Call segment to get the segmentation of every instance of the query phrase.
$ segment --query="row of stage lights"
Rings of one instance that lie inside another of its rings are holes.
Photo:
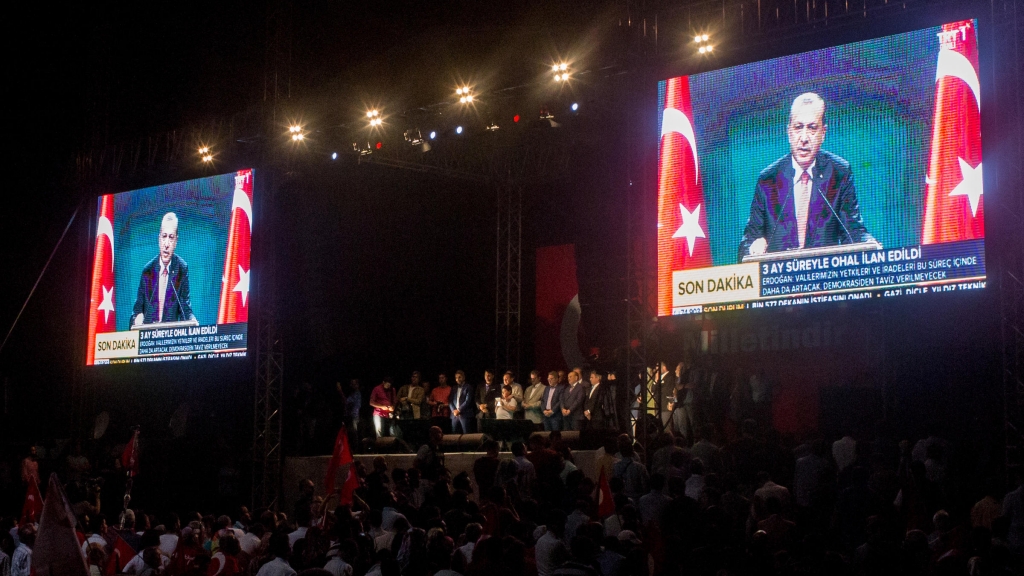
[[[551,69],[554,74],[553,80],[558,83],[564,83],[570,80],[570,68],[568,63],[562,62],[553,64]],[[471,86],[464,85],[456,88],[455,93],[460,104],[469,105],[474,104],[474,95]],[[709,34],[694,35],[694,42],[698,44],[698,53],[702,55],[709,55],[713,50],[713,46],[709,42]],[[370,129],[380,129],[383,125],[383,115],[379,109],[370,109],[366,113]],[[303,127],[297,124],[291,124],[288,129],[288,133],[292,142],[298,144],[306,140]],[[424,140],[418,130],[410,130],[405,133],[406,141],[413,145],[425,145]],[[215,159],[210,147],[204,145],[198,149],[198,154],[202,163],[210,163]],[[371,148],[361,149],[355,143],[354,148],[362,154],[369,154]],[[461,135],[464,131],[463,126],[459,125],[454,128],[455,135]],[[499,129],[498,125],[491,123],[485,129],[489,131],[495,131]],[[428,135],[429,140],[435,140],[438,136],[437,131],[430,131]],[[541,114],[541,119],[553,119],[546,109]],[[577,112],[579,108],[578,103],[572,103],[570,107],[572,112]],[[517,113],[513,118],[514,123],[520,122],[520,117]],[[376,150],[382,148],[382,142],[378,141],[376,145]],[[338,155],[335,151],[331,156],[335,161]]]

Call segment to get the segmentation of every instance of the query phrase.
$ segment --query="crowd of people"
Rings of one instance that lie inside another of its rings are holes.
[[[485,373],[483,383],[473,388],[458,371],[451,386],[442,375],[434,386],[424,386],[418,373],[396,391],[389,378],[372,389],[364,401],[358,381],[339,391],[343,416],[335,430],[386,435],[395,419],[430,419],[433,425],[409,468],[390,468],[384,456],[352,463],[358,487],[346,505],[318,488],[319,479],[302,480],[295,505],[285,510],[235,508],[227,505],[179,515],[168,512],[153,493],[139,499],[157,514],[137,509],[122,513],[87,501],[75,506],[80,548],[93,574],[288,576],[294,574],[348,576],[486,576],[837,575],[978,576],[1020,574],[1024,564],[1024,473],[1015,469],[1008,489],[1006,477],[973,478],[956,446],[934,434],[916,441],[900,440],[890,425],[829,438],[782,436],[774,431],[766,414],[771,388],[758,376],[723,378],[711,371],[662,364],[650,370],[651,400],[662,415],[645,446],[620,421],[623,411],[639,408],[640,398],[616,389],[614,375],[599,371],[531,372],[529,386],[518,386],[512,374]],[[550,434],[535,434],[502,453],[498,442],[485,439],[470,470],[447,467],[442,435],[449,430],[469,432],[487,418],[528,420]],[[0,576],[29,576],[36,527],[11,515],[1,520]],[[561,430],[604,431],[605,445],[585,458],[564,439]],[[74,445],[63,474],[83,479],[88,465]],[[32,453],[20,463],[23,481],[38,480],[38,467]],[[372,429],[366,424],[364,406],[373,410]]]

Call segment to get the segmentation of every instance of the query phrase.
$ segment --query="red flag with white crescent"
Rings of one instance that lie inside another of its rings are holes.
[[[92,270],[88,327],[86,365],[93,365],[95,360],[95,342],[96,334],[116,331],[116,318],[114,300],[114,242],[113,238],[114,204],[113,195],[100,196],[95,242],[94,257]]]
[[[40,492],[38,484],[35,479],[31,479],[28,485],[21,515],[20,524],[34,523],[39,521],[43,507],[43,499]]]
[[[225,262],[222,279],[222,287],[217,323],[222,324],[241,322],[247,322],[250,284],[250,249],[252,229],[253,205],[253,169],[245,169],[237,172],[235,176],[235,185],[232,203],[229,233],[225,256]]]
[[[930,157],[926,181],[926,191],[922,243],[928,244],[984,238],[982,162],[980,127],[980,100],[979,65],[975,24],[972,19],[943,25],[936,38],[939,46],[936,74],[935,107]]]
[[[139,469],[139,458],[138,448],[139,430],[135,430],[131,439],[126,446],[122,454],[122,465],[131,477],[137,476]]]
[[[334,448],[325,477],[325,489],[328,495],[332,494],[335,490],[336,474],[338,467],[353,463],[353,457],[349,446],[346,427],[342,426],[338,432]]]
[[[672,275],[674,271],[707,267],[712,265],[707,222],[707,211],[700,172],[688,76],[667,79],[664,99],[661,104],[662,114],[658,174],[658,315],[670,315],[672,311]]]

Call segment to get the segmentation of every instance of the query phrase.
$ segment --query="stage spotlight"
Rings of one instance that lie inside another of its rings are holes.
[[[559,70],[563,71],[567,70],[567,64],[563,63],[562,62],[559,66]]]
[[[554,79],[557,82],[563,82],[569,79],[568,65],[565,63],[559,63],[552,66],[552,71],[555,72]]]
[[[333,152],[331,155],[331,159],[333,160],[337,160],[338,154],[337,152]]]
[[[459,126],[457,126],[455,130],[456,134],[460,134],[463,132],[463,128],[460,124]]]
[[[292,134],[291,139],[296,142],[299,142],[304,140],[304,135],[301,133],[296,133]]]
[[[436,133],[435,131],[431,131],[429,135],[429,138],[432,140],[436,138]]]
[[[289,128],[289,132],[293,134],[301,133],[302,129],[303,128],[299,125],[291,125]]]
[[[382,142],[380,141],[379,140],[376,144],[376,149],[379,150],[382,148]]]
[[[212,154],[205,154],[202,158],[203,163],[208,163],[212,162],[213,158]]]
[[[520,115],[516,114],[513,118],[514,123],[518,123],[520,120]]]
[[[710,39],[709,38],[708,34],[703,34],[701,37],[701,39],[705,42],[706,42]]]
[[[370,120],[369,125],[371,127],[382,126],[382,117],[380,112],[376,109],[373,109],[366,112],[367,116]]]
[[[707,48],[707,52],[709,52],[709,53],[713,50],[713,46],[712,45],[708,45]]]
[[[552,71],[557,73],[559,70],[559,66],[560,65],[556,64],[552,66]]]
[[[699,51],[700,54],[704,54],[707,52],[707,48],[705,46],[701,46],[698,51]]]
[[[577,111],[579,107],[578,103],[573,102],[571,106],[571,110],[575,112],[576,111]]]
[[[694,42],[698,43],[701,42],[702,36],[700,35],[696,35],[694,38]]]
[[[210,150],[210,148],[206,146],[203,146],[198,149],[198,154],[203,155],[209,154]]]

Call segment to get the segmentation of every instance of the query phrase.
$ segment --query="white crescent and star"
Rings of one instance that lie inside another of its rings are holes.
[[[686,209],[683,204],[679,204],[682,219],[682,223],[678,230],[673,234],[672,238],[686,238],[688,246],[689,257],[692,255],[696,238],[706,238],[705,233],[699,224],[700,204],[691,212]]]
[[[114,290],[112,286],[108,291],[108,288],[101,285],[103,296],[102,301],[97,310],[104,312],[104,324],[108,323],[109,319],[109,314],[114,311],[113,296]]]
[[[969,201],[972,213],[972,217],[976,216],[977,210],[983,191],[982,163],[979,163],[977,167],[973,168],[962,158],[958,158],[962,178],[961,182],[950,192],[949,196],[967,196]]]
[[[695,180],[699,180],[699,167],[696,142],[694,130],[692,124],[687,116],[679,110],[674,108],[665,108],[663,112],[661,135],[663,137],[667,134],[673,132],[679,133],[688,141],[693,155],[695,168]]]
[[[111,256],[111,268],[113,271],[114,261],[113,255],[114,253],[114,246],[112,224],[106,216],[100,216],[97,227],[97,237],[102,236],[106,236],[109,240]]]
[[[242,298],[243,306],[246,306],[248,291],[249,293],[249,271],[244,270],[242,266],[238,264],[239,280],[233,289],[234,292],[239,292]]]
[[[980,85],[978,74],[970,60],[961,53],[951,49],[944,48],[939,51],[936,73],[936,81],[945,76],[958,78],[965,83],[975,96],[976,104],[980,112]]]

